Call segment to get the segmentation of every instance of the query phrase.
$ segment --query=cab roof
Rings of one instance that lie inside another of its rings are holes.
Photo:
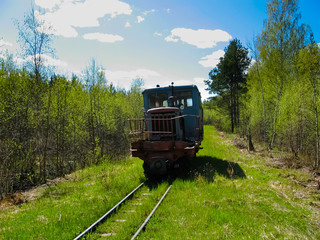
[[[168,86],[166,87],[159,87],[146,89],[142,92],[143,94],[146,93],[150,92],[165,91],[171,91],[172,87],[172,86]],[[199,91],[196,85],[184,85],[180,86],[173,86],[174,87],[174,91],[178,90],[179,92],[179,90],[190,89],[196,89],[199,93]]]

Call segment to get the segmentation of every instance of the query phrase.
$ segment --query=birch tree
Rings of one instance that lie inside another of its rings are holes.
[[[25,13],[23,22],[15,21],[16,26],[18,30],[19,38],[18,42],[20,43],[21,48],[23,57],[27,60],[26,65],[29,70],[34,73],[37,83],[40,82],[45,73],[45,66],[46,56],[54,57],[54,50],[51,44],[53,39],[52,27],[41,18],[39,11],[37,11],[32,7],[29,12]]]
[[[280,106],[283,94],[292,77],[294,57],[298,54],[300,49],[303,48],[305,41],[305,37],[307,29],[306,25],[299,23],[301,16],[298,10],[298,4],[297,0],[270,0],[267,4],[267,9],[268,17],[264,25],[265,25],[264,29],[258,38],[258,47],[262,64],[268,71],[265,76],[264,83],[268,85],[270,91],[269,95],[273,96],[270,102],[273,106],[273,110],[270,114],[272,115],[271,127],[269,147],[272,149],[274,145],[280,122],[279,121],[279,117],[281,106]]]

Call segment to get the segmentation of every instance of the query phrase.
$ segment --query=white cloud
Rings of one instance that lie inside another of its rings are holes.
[[[160,77],[159,73],[155,71],[146,69],[136,69],[138,70],[128,71],[111,71],[109,70],[105,71],[106,77],[108,81],[108,82],[112,82],[115,86],[123,87],[127,89],[127,91],[130,87],[130,84],[134,79],[139,78],[143,78],[146,84],[148,82],[153,82],[154,79]],[[155,86],[156,85],[152,86],[155,87]]]
[[[42,8],[46,9],[51,10],[58,5],[59,5],[64,1],[62,0],[35,0],[35,4]]]
[[[211,54],[201,58],[201,59],[198,63],[202,65],[203,67],[207,67],[214,68],[219,62],[221,57],[223,57],[225,53],[223,50],[219,50],[217,51],[216,51]]]
[[[146,11],[142,14],[147,15],[150,13],[153,13],[157,10],[154,9],[150,9],[152,10]]]
[[[66,37],[74,37],[79,36],[75,28],[78,27],[82,28],[85,27],[95,27],[99,26],[99,18],[109,15],[113,18],[119,15],[125,14],[126,15],[130,15],[132,12],[130,5],[126,3],[119,0],[86,0],[82,1],[70,0],[35,0],[35,4],[47,10],[47,12],[40,17],[46,22],[47,22],[53,27],[55,35],[60,35]]]
[[[123,41],[123,37],[122,37],[118,35],[108,34],[100,33],[96,32],[98,33],[92,33],[84,34],[83,37],[84,39],[91,40],[95,40],[106,43],[113,43],[119,41]]]
[[[137,16],[137,22],[140,23],[144,21],[145,19],[141,16]]]
[[[44,55],[42,56],[44,60],[44,66],[52,66],[60,68],[65,68],[69,65],[67,63],[61,60],[53,58],[47,55]]]
[[[15,57],[14,60],[18,66],[23,66],[26,62],[28,60],[19,57]]]
[[[61,71],[65,71],[64,72],[67,70],[68,64],[65,62],[61,60],[57,59],[45,54],[41,54],[42,61],[43,66],[48,67],[53,67],[57,68],[57,72]],[[15,61],[17,65],[22,66],[26,64],[28,62],[33,62],[33,56],[29,56],[25,58],[15,57],[14,56],[14,61]]]
[[[125,26],[126,28],[131,27],[130,21],[129,23],[128,20],[125,24]]]
[[[12,43],[5,41],[2,39],[0,39],[0,47],[11,47],[14,45]]]
[[[162,33],[155,32],[154,35],[156,36],[160,36],[161,38],[162,34]]]
[[[202,49],[208,48],[212,48],[216,46],[218,42],[226,42],[230,40],[231,40],[232,36],[228,33],[224,31],[219,29],[215,30],[200,29],[196,30],[183,28],[176,28],[171,31],[171,35],[168,36],[164,39],[169,42],[178,42],[179,40]]]
[[[178,38],[174,38],[171,34],[170,36],[168,36],[164,39],[168,42],[177,42],[180,40]]]
[[[43,66],[50,67],[65,68],[69,65],[67,63],[58,59],[54,58],[51,57],[51,56],[44,54],[41,55],[43,62]],[[17,60],[21,63],[28,61],[33,62],[32,56],[30,56],[25,59],[26,60],[18,59]]]

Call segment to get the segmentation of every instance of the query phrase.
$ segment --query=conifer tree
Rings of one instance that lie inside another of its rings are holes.
[[[210,79],[206,83],[210,92],[222,96],[222,101],[226,102],[227,109],[228,107],[231,124],[231,131],[234,132],[234,129],[239,126],[240,110],[240,104],[239,100],[242,93],[246,92],[246,70],[247,70],[251,60],[248,56],[248,50],[244,47],[238,39],[235,39],[230,42],[229,46],[225,50],[225,55],[221,58],[216,68],[210,71],[209,75]]]

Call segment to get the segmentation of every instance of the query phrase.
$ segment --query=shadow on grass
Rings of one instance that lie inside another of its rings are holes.
[[[178,178],[186,180],[196,180],[200,176],[204,177],[208,182],[212,182],[216,176],[223,176],[226,178],[230,179],[247,178],[243,170],[238,163],[207,156],[202,156],[195,159],[191,161],[182,173],[178,175]]]
[[[196,160],[182,161],[184,166],[177,171],[178,172],[173,172],[168,175],[162,176],[153,176],[153,178],[146,180],[145,185],[151,190],[157,188],[160,183],[164,182],[168,182],[170,185],[176,178],[180,179],[193,181],[197,180],[200,176],[204,178],[209,182],[213,182],[217,176],[222,176],[228,179],[242,179],[247,178],[243,170],[238,163],[207,156],[202,156],[195,159]]]

